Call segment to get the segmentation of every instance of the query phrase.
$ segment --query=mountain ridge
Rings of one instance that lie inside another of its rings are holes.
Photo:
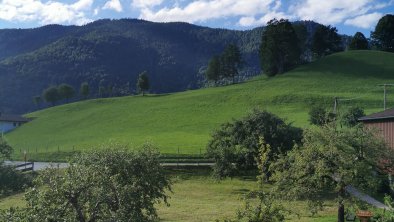
[[[70,84],[77,89],[82,82],[89,82],[93,96],[97,96],[99,85],[103,84],[107,87],[116,87],[122,90],[127,89],[135,90],[135,82],[139,73],[146,70],[150,76],[152,84],[152,92],[163,93],[182,91],[200,87],[199,83],[203,80],[202,71],[212,55],[221,53],[226,45],[232,43],[239,45],[244,58],[248,65],[248,70],[244,70],[243,76],[252,76],[260,73],[258,57],[258,49],[263,28],[258,28],[248,31],[239,31],[202,27],[186,23],[157,23],[134,19],[120,19],[118,20],[101,20],[82,26],[67,26],[51,25],[33,29],[20,30],[14,29],[0,30],[0,111],[24,113],[35,109],[31,98],[36,95],[40,95],[43,90],[49,86],[64,83]],[[17,34],[19,38],[11,38]],[[13,103],[17,99],[19,104]]]

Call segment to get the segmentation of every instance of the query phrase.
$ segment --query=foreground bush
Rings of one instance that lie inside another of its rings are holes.
[[[300,143],[302,136],[302,130],[292,126],[275,115],[268,112],[255,110],[243,119],[224,124],[220,129],[213,133],[212,138],[209,143],[207,149],[208,156],[215,160],[214,175],[219,178],[233,175],[238,170],[257,169],[257,161],[260,154],[259,150],[261,146],[269,145],[270,149],[265,152],[265,159],[264,168],[266,176],[270,176],[269,167],[270,163],[276,159],[278,155],[283,154],[292,148],[295,143]]]
[[[6,159],[9,159],[13,151],[12,147],[0,136],[0,197],[6,195],[13,192],[20,191],[27,186],[31,185],[33,174],[23,173],[15,169],[11,166],[6,166],[3,161]]]
[[[35,182],[35,186],[26,193],[27,208],[24,212],[16,210],[5,212],[0,220],[5,218],[9,221],[18,221],[24,214],[27,221],[69,221],[88,222],[103,221],[107,222],[114,221],[157,221],[157,214],[154,205],[161,201],[167,202],[168,196],[164,193],[170,189],[170,182],[159,162],[159,152],[146,145],[141,151],[133,152],[127,151],[120,146],[115,149],[89,152],[76,157],[70,162],[70,167],[63,171],[56,169],[50,169],[43,172]]]

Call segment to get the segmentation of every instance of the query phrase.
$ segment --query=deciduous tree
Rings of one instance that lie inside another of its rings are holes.
[[[158,216],[154,205],[161,201],[167,202],[168,197],[166,193],[170,188],[170,182],[159,162],[159,153],[150,146],[145,146],[142,150],[134,152],[127,151],[124,147],[117,146],[108,149],[86,153],[77,156],[70,162],[70,166],[62,171],[58,169],[49,169],[39,174],[33,188],[26,193],[27,207],[24,214],[14,212],[15,216],[25,216],[24,221],[40,222],[45,221],[76,221],[81,222],[114,221],[124,222],[129,221],[157,221]]]
[[[337,129],[334,122],[319,128],[306,130],[303,141],[303,146],[293,149],[280,159],[272,166],[273,172],[272,180],[275,181],[275,193],[281,194],[277,197],[285,199],[289,198],[293,200],[300,199],[306,199],[310,201],[310,207],[315,211],[322,207],[322,203],[324,193],[333,192],[337,193],[338,218],[338,222],[344,222],[346,191],[347,186],[353,186],[363,191],[373,191],[377,186],[378,177],[376,173],[381,159],[394,159],[393,150],[387,147],[382,139],[377,138],[374,132],[362,127]]]
[[[54,106],[59,99],[60,101],[60,94],[58,88],[56,86],[52,86],[43,91],[43,97],[45,100],[45,101],[50,103]]]
[[[232,176],[237,170],[253,169],[257,169],[256,159],[258,158],[259,153],[258,151],[263,144],[265,145],[269,144],[270,148],[266,153],[265,172],[268,179],[270,174],[269,170],[269,165],[275,160],[278,155],[291,149],[295,143],[301,142],[302,130],[284,122],[284,121],[275,115],[268,112],[255,110],[250,114],[240,120],[236,120],[230,123],[223,124],[221,128],[213,133],[212,138],[209,142],[207,149],[208,156],[215,160],[214,173],[216,177],[221,178],[228,176]]]
[[[68,102],[70,98],[74,97],[75,93],[75,89],[70,85],[68,84],[64,84],[64,83],[58,86],[59,95],[61,99],[65,99],[66,101],[67,102]]]
[[[89,82],[83,82],[80,87],[80,95],[85,99],[87,99],[89,97],[90,91],[90,87],[88,83]]]
[[[142,96],[144,96],[144,92],[148,90],[149,90],[150,86],[148,75],[147,71],[143,71],[145,72],[140,73],[137,81],[137,87],[138,91],[142,93]]]
[[[351,107],[344,113],[341,119],[341,123],[345,125],[345,126],[352,127],[356,126],[359,123],[358,119],[366,115],[363,109],[359,107]]]

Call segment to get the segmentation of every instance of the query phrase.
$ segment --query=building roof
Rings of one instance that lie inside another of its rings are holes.
[[[27,122],[30,120],[27,118],[25,118],[19,115],[15,115],[1,114],[0,112],[0,121],[7,122]]]
[[[379,120],[384,119],[394,119],[394,108],[390,109],[389,109],[379,112],[375,113],[359,118],[359,121]]]

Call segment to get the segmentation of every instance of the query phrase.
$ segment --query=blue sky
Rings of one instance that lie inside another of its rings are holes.
[[[82,25],[101,18],[137,18],[159,22],[182,21],[210,27],[244,30],[264,25],[272,18],[286,18],[292,21],[301,20],[313,20],[323,24],[336,26],[341,34],[353,35],[357,31],[361,31],[368,37],[379,19],[386,14],[394,14],[394,0],[0,0],[0,28],[31,28],[49,24]]]

